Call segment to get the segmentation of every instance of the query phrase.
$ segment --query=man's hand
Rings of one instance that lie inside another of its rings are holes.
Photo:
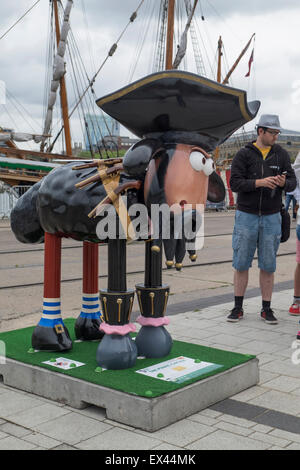
[[[282,175],[277,175],[276,177],[277,181],[277,185],[281,187],[284,187],[286,182],[286,177],[283,173]]]
[[[257,179],[255,182],[256,188],[265,187],[269,188],[270,189],[274,189],[276,188],[278,184],[278,179],[277,181],[278,176],[271,176],[261,179]],[[285,179],[285,176],[284,177]]]
[[[286,178],[285,174],[281,174],[283,175],[272,176],[261,179],[256,180],[255,184],[257,188],[262,187],[266,187],[270,189],[274,189],[278,186],[280,187],[284,187],[286,182]]]

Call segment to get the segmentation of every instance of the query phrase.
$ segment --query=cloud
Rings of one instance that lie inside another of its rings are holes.
[[[269,112],[279,114],[284,127],[299,130],[299,105],[292,101],[294,91],[292,84],[300,79],[300,63],[298,25],[300,14],[299,0],[272,0],[245,2],[238,0],[202,0],[198,2],[195,24],[201,54],[208,78],[216,79],[216,67],[215,62],[218,38],[222,36],[225,49],[223,60],[223,76],[236,59],[252,34],[256,33],[254,57],[250,78],[244,78],[248,68],[248,63],[253,43],[232,75],[230,85],[247,91],[249,100],[258,99],[262,102],[260,113]],[[1,40],[0,79],[5,81],[8,89],[26,109],[36,122],[41,123],[43,112],[49,3],[43,0]],[[111,46],[116,41],[127,24],[131,15],[140,4],[140,0],[75,0],[71,14],[72,31],[81,53],[85,71],[82,67],[82,82],[86,80],[85,73],[91,78],[104,61]],[[159,0],[144,0],[136,19],[126,30],[113,57],[108,59],[96,80],[94,88],[97,98],[125,86],[129,80],[135,80],[151,72],[154,58],[154,46],[158,32],[157,18],[160,4]],[[12,0],[1,3],[1,19],[0,36],[28,9],[33,5],[34,0]],[[19,119],[15,108],[6,105],[18,131],[28,131],[28,123],[23,119]],[[192,44],[189,38],[187,69],[196,73],[192,51]],[[72,67],[68,63],[68,99],[71,106],[75,99],[69,73]],[[74,141],[83,141],[76,114],[76,123],[72,125]],[[9,116],[0,105],[0,125],[9,123]],[[59,110],[55,115],[55,120],[59,120]],[[200,18],[203,12],[205,22]],[[42,132],[40,126],[35,132]],[[182,7],[185,0],[180,0]],[[185,68],[184,61],[180,68]]]

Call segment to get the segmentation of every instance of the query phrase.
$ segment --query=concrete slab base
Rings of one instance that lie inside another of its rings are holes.
[[[207,407],[236,394],[259,383],[258,359],[254,358],[245,363],[228,370],[194,383],[175,391],[153,398],[144,398],[94,384],[68,376],[6,358],[6,364],[0,364],[0,374],[3,378],[4,384],[18,389],[80,409],[93,405],[106,409],[106,414],[108,419],[151,432],[155,431],[198,412]]]

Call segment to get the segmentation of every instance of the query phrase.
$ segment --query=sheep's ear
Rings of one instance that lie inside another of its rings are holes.
[[[207,199],[208,201],[216,203],[221,202],[225,199],[226,192],[224,184],[222,178],[214,171],[209,177],[208,190]]]
[[[143,139],[132,146],[126,153],[123,159],[123,166],[125,170],[129,175],[134,176],[142,175],[146,170],[150,160],[153,155],[158,149],[161,145],[160,141],[153,139]]]

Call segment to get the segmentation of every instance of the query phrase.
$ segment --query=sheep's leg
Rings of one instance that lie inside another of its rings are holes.
[[[137,349],[135,343],[128,334],[136,329],[130,322],[130,316],[132,309],[134,297],[134,290],[127,290],[126,273],[126,240],[120,239],[108,240],[108,288],[100,290],[100,297],[105,321],[101,324],[100,328],[105,334],[98,347],[96,358],[98,365],[107,369],[125,369],[134,366],[137,356]]]
[[[142,326],[136,338],[136,343],[139,355],[151,358],[158,357],[162,357],[168,355],[172,346],[172,338],[164,326],[168,324],[169,320],[165,315],[167,303],[169,295],[169,286],[162,283],[162,245],[161,241],[156,240],[146,242],[145,255],[145,282],[136,286],[141,315],[137,320]]]
[[[42,316],[32,335],[32,345],[34,349],[41,350],[57,351],[68,350],[72,348],[72,343],[67,329],[64,324],[61,314],[60,283],[61,283],[61,238],[53,234],[45,233],[44,258],[44,289],[43,312]]]
[[[104,333],[99,330],[102,319],[99,306],[98,272],[98,243],[83,242],[83,274],[82,297],[82,309],[80,314],[75,323],[75,334],[77,339],[84,340],[95,340],[103,338]]]

